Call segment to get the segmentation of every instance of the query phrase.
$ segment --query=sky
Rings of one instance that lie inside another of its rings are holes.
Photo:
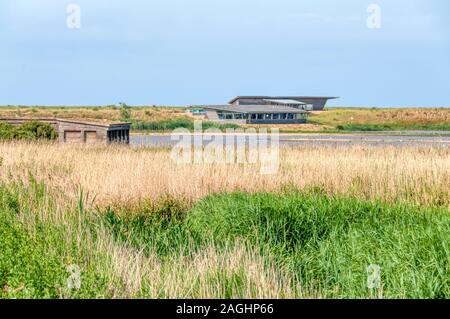
[[[450,1],[445,0],[160,0],[0,0],[0,105],[108,105],[124,102],[130,105],[169,105],[224,104],[236,95],[280,95],[337,96],[341,98],[330,102],[331,106],[401,107],[412,106],[450,106]],[[368,6],[375,3],[380,10],[379,28],[368,28],[367,20],[373,21]],[[67,8],[71,3],[79,6],[80,28],[70,28],[77,19]]]

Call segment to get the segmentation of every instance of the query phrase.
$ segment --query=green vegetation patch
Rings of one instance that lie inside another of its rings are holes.
[[[57,138],[57,133],[51,125],[49,124],[36,121],[31,121],[19,126],[14,126],[4,122],[0,122],[0,139],[7,140],[17,139],[26,140],[33,140],[44,139],[53,140]]]
[[[449,276],[450,272],[450,217],[447,209],[427,209],[405,205],[393,205],[362,201],[354,198],[332,197],[313,192],[309,193],[294,193],[282,195],[268,194],[249,195],[240,193],[209,197],[201,201],[181,219],[156,217],[152,214],[120,218],[109,210],[108,221],[117,237],[166,258],[172,254],[195,252],[212,243],[217,247],[227,247],[237,241],[244,241],[259,251],[267,260],[275,258],[279,269],[296,277],[302,286],[319,292],[321,296],[333,298],[366,298],[372,296],[390,298],[448,298],[450,294]],[[371,264],[381,267],[381,288],[374,292],[367,289],[368,268]]]
[[[79,298],[102,297],[105,292],[105,278],[91,267],[85,257],[87,247],[83,246],[80,238],[71,238],[65,225],[51,223],[40,218],[36,210],[52,210],[52,200],[46,194],[44,185],[36,182],[31,176],[31,185],[27,187],[21,184],[0,185],[0,299],[5,298]],[[74,280],[74,266],[80,269],[79,275],[82,279],[79,290],[69,289],[68,282]]]
[[[132,126],[132,130],[151,131],[172,131],[176,129],[183,128],[192,131],[194,130],[194,121],[189,119],[174,119],[172,120],[167,120],[151,122],[137,121],[133,121]],[[241,126],[234,124],[224,124],[206,121],[202,121],[202,129],[204,130],[212,128],[216,128],[221,130],[230,129],[236,129]]]
[[[85,197],[81,191],[79,202],[65,208],[58,207],[44,185],[30,176],[26,185],[20,182],[0,185],[0,298],[95,298],[119,296],[132,297],[165,297],[171,287],[185,285],[182,298],[199,296],[201,291],[218,291],[222,298],[261,296],[249,280],[251,269],[234,266],[241,258],[222,266],[206,261],[203,277],[195,271],[186,274],[177,264],[181,262],[190,265],[202,254],[213,251],[212,256],[230,256],[230,248],[244,246],[247,252],[256,252],[261,267],[274,267],[280,278],[292,278],[279,285],[290,285],[296,297],[304,296],[301,291],[313,292],[324,298],[450,298],[450,214],[447,208],[426,208],[404,204],[395,205],[349,197],[326,195],[318,189],[305,192],[289,191],[279,194],[261,193],[257,194],[235,193],[211,196],[203,199],[189,209],[184,201],[168,197],[158,203],[144,202],[135,209],[86,210]],[[161,272],[152,274],[161,278],[145,278],[126,284],[114,271],[110,260],[119,252],[139,252],[154,259]],[[68,288],[69,265],[79,265],[81,272],[81,289],[75,290]],[[371,265],[380,266],[381,286],[372,290],[368,288]],[[158,279],[162,282],[156,291],[147,287]],[[171,278],[166,288],[165,278]]]
[[[265,252],[276,257],[283,269],[294,272],[305,286],[314,285],[324,297],[368,297],[367,282],[367,266],[372,265],[379,265],[382,270],[383,296],[390,298],[448,298],[450,294],[450,236],[450,216],[447,210],[430,210],[403,205],[394,206],[375,202],[367,202],[352,198],[329,197],[318,194],[298,194],[281,196],[266,194],[251,195],[235,194],[206,199],[195,208],[189,215],[188,223],[195,232],[222,242],[238,237],[245,238]]]
[[[48,231],[41,225],[37,226],[38,231],[35,234],[31,235],[22,224],[11,216],[11,212],[2,211],[0,214],[0,245],[1,249],[0,256],[0,297],[29,298],[54,298],[60,295],[58,290],[62,288],[64,284],[64,277],[67,277],[63,261],[48,252],[53,249],[48,245],[54,242],[54,231]]]

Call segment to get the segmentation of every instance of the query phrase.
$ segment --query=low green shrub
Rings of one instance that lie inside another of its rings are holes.
[[[0,122],[0,139],[11,139],[15,138],[16,133],[16,129],[14,126],[4,122]]]
[[[382,125],[362,124],[349,124],[347,125],[338,125],[335,129],[342,131],[369,131],[367,132],[374,131],[391,131],[396,129],[396,128],[390,125]]]
[[[0,139],[6,140],[17,139],[33,140],[42,139],[53,140],[57,138],[57,133],[53,127],[49,124],[36,121],[31,121],[17,127],[3,122],[0,123]]]
[[[131,120],[132,116],[132,112],[131,107],[126,104],[121,102],[120,104],[119,102],[120,114],[121,120],[127,122]]]

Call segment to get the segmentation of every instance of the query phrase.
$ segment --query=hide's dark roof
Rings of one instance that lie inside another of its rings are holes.
[[[117,122],[105,120],[95,119],[80,119],[58,118],[54,118],[32,117],[11,117],[7,118],[0,118],[0,122],[4,121],[5,122],[11,121],[18,122],[29,122],[34,121],[48,123],[57,123],[61,122],[66,123],[70,123],[84,125],[88,125],[104,127],[128,126],[132,123],[124,122]]]
[[[105,120],[89,119],[64,119],[58,118],[57,121],[60,122],[71,123],[85,125],[89,125],[106,127],[125,126],[129,126],[132,124],[128,122],[117,122]]]
[[[237,96],[229,102],[231,104],[240,99],[263,99],[284,100],[296,100],[309,99],[307,100],[316,99],[321,100],[326,99],[328,100],[333,99],[337,99],[338,97],[315,96],[314,96]]]

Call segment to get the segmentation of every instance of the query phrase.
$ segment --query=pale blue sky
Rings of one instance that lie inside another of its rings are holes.
[[[330,105],[367,106],[450,106],[450,1],[441,0],[224,0],[0,0],[0,104],[49,105],[103,105],[124,102],[135,105],[176,105],[224,103],[236,95],[324,95],[341,96]],[[367,8],[370,3],[380,4],[382,11],[382,29],[370,29],[366,27]],[[81,9],[81,30],[66,28],[66,6],[70,3],[79,4]]]

